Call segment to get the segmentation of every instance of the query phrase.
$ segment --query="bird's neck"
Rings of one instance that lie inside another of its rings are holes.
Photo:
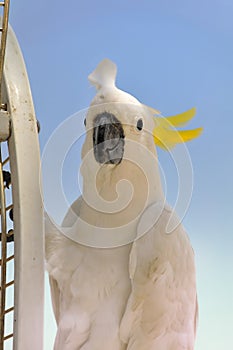
[[[94,180],[92,177],[93,174],[89,172],[84,178],[83,197],[85,204],[85,210],[83,210],[86,220],[93,220],[92,224],[97,225],[97,223],[107,227],[112,225],[114,228],[119,221],[123,225],[133,220],[140,217],[143,212],[150,204],[163,199],[163,193],[157,164],[148,167],[148,169],[144,169],[127,160],[123,160],[118,166],[106,165],[100,166]],[[94,187],[89,186],[94,183]]]

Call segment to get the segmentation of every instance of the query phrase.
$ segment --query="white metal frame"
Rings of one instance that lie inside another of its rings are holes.
[[[3,99],[7,106],[6,118],[10,118],[10,135],[8,139],[12,184],[14,219],[15,264],[14,305],[14,325],[13,350],[43,350],[43,344],[44,273],[43,209],[42,200],[42,195],[40,187],[40,156],[37,127],[33,103],[26,69],[19,45],[12,29],[9,27],[7,36],[7,40],[3,78]],[[3,131],[7,135],[8,123],[1,123],[0,125],[6,125]],[[5,120],[4,116],[0,118]]]

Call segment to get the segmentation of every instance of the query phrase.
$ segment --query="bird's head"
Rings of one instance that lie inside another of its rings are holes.
[[[177,144],[191,140],[201,134],[202,128],[178,131],[176,127],[182,126],[188,122],[195,114],[195,107],[189,110],[175,116],[165,118],[161,116],[160,112],[139,102],[135,97],[117,88],[115,84],[117,69],[116,64],[108,59],[104,59],[89,76],[89,81],[97,88],[97,93],[93,100],[86,116],[85,123],[87,131],[87,135],[83,150],[83,156],[92,149],[95,161],[101,165],[106,165],[115,166],[120,164],[124,159],[128,157],[127,151],[129,143],[134,150],[134,153],[138,152],[139,157],[143,146],[156,156],[155,145],[167,150],[173,147]]]
[[[133,96],[117,88],[115,84],[116,74],[117,69],[115,64],[111,61],[105,58],[89,76],[89,80],[97,88],[97,93],[92,102],[87,114],[85,121],[87,136],[83,151],[83,156],[92,148],[95,161],[101,165],[115,166],[121,164],[125,159],[129,157],[127,153],[129,143],[135,147],[133,152],[137,151],[138,146],[144,146],[155,155],[155,150],[153,136],[153,131],[155,124],[153,117],[153,110],[142,104]]]

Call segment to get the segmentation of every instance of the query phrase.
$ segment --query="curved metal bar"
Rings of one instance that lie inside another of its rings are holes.
[[[23,350],[28,349],[39,350],[43,350],[43,315],[44,307],[43,303],[44,297],[44,250],[43,227],[43,213],[42,196],[40,186],[40,156],[37,126],[32,97],[26,69],[19,45],[13,31],[9,25],[8,31],[3,80],[4,103],[6,101],[11,123],[11,134],[8,140],[9,151],[14,212],[13,211],[14,229],[14,270],[15,274],[14,295],[14,327],[13,350]]]
[[[1,32],[2,32],[1,37],[0,56],[0,109],[5,109],[3,105],[2,104],[2,88],[3,72],[5,57],[6,43],[8,27],[9,13],[9,8],[10,0],[5,0],[5,1],[0,3],[0,5],[4,7]]]
[[[1,226],[1,248],[0,267],[1,271],[0,304],[0,349],[4,349],[4,342],[12,338],[13,350],[19,350],[31,349],[43,350],[43,310],[44,288],[44,252],[43,229],[43,209],[40,188],[40,160],[36,118],[26,69],[19,45],[12,29],[8,28],[9,6],[10,0],[0,1],[0,5],[3,9],[3,17],[0,26],[1,37],[0,46],[0,150],[0,204]],[[4,176],[6,171],[2,169],[10,163],[13,204],[6,203],[9,199],[5,192],[10,187]],[[7,288],[14,285],[14,304],[10,307],[6,305]],[[5,323],[5,315],[14,312],[14,327],[13,332],[8,330]],[[14,207],[14,218],[10,217],[14,222],[14,229],[7,233],[8,227],[6,213]],[[8,264],[12,259],[14,264],[14,280],[7,281]],[[14,252],[8,255],[7,241],[11,242],[14,238]],[[7,156],[1,152],[2,141],[8,140]]]

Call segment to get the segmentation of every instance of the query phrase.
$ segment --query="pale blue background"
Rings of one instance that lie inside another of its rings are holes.
[[[210,1],[193,0],[115,1],[46,0],[36,1],[23,0],[11,3],[10,18],[25,58],[33,94],[36,112],[42,128],[40,139],[42,149],[56,126],[73,113],[88,106],[94,93],[87,81],[87,76],[103,58],[108,57],[118,64],[118,86],[136,96],[141,101],[162,111],[164,115],[179,113],[193,106],[197,106],[197,115],[190,126],[204,126],[203,136],[188,145],[194,169],[194,190],[190,207],[184,221],[189,233],[196,255],[200,315],[196,350],[209,350],[232,349],[233,339],[233,278],[232,274],[233,262],[233,220],[232,199],[233,195],[232,172],[233,85],[233,4],[232,0]],[[72,173],[71,162],[77,167],[79,154],[71,156],[63,175],[66,180],[65,190],[69,199],[73,200],[78,194],[75,167]],[[175,200],[173,190],[177,185],[170,167],[167,154],[160,150],[159,156],[164,169],[169,187],[168,196],[170,201]],[[49,314],[50,306],[46,296],[46,329],[45,350],[51,350],[54,324]]]

